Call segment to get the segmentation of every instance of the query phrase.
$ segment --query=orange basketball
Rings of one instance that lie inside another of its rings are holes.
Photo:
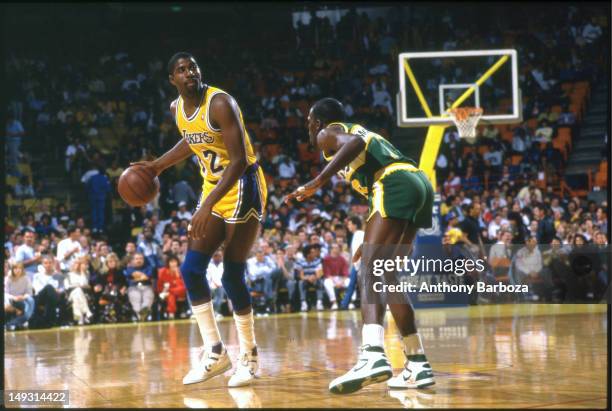
[[[150,169],[142,166],[131,166],[124,171],[119,178],[118,185],[118,191],[122,199],[131,206],[138,207],[145,205],[153,200],[159,191],[160,187],[159,180]]]

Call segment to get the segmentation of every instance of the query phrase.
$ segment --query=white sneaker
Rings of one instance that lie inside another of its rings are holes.
[[[228,382],[228,387],[239,387],[243,386],[248,385],[255,379],[255,374],[258,369],[258,356],[250,353],[241,353],[239,359],[238,364],[234,373],[231,377]]]
[[[351,302],[348,307],[349,310],[351,310],[355,309],[355,304]]]
[[[412,361],[406,360],[403,371],[398,375],[390,379],[387,383],[389,388],[397,388],[401,389],[416,388],[424,388],[435,384],[435,382],[432,369],[425,356],[426,355],[420,355],[418,359],[423,361]]]
[[[317,300],[316,306],[316,310],[318,311],[322,311],[324,309],[323,304],[321,300]]]
[[[184,403],[185,407],[190,408],[202,409],[203,408],[211,408],[209,404],[205,400],[198,398],[188,397],[184,397]]]
[[[357,363],[352,369],[345,374],[333,380],[329,385],[329,389],[332,393],[339,394],[347,394],[355,392],[366,386],[376,383],[383,382],[392,377],[392,368],[387,358],[383,347],[363,345]]]
[[[256,393],[253,388],[247,387],[241,388],[229,388],[228,391],[236,404],[237,408],[262,408],[262,404],[260,398]]]
[[[389,390],[388,393],[391,398],[394,398],[400,401],[404,408],[435,408],[435,399],[434,395],[427,393],[427,391],[415,390]]]
[[[336,310],[338,309],[338,305],[337,302],[334,301],[331,307],[331,310]]]
[[[301,311],[303,312],[307,312],[308,310],[308,303],[307,305],[306,301],[302,301],[301,306]]]
[[[183,379],[183,384],[185,385],[203,382],[211,378],[224,373],[232,367],[232,365],[225,347],[223,347],[221,355],[213,352],[208,348],[202,350],[200,359],[194,368],[193,367]]]

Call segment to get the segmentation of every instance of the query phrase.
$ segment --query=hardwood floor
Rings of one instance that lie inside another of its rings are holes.
[[[247,407],[320,408],[324,407],[431,408],[481,407],[494,408],[605,408],[607,396],[607,305],[544,305],[511,305],[417,310],[417,321],[436,379],[436,386],[421,390],[388,390],[385,383],[373,385],[351,395],[342,396],[328,393],[328,382],[353,367],[360,342],[360,316],[358,311],[278,315],[256,319],[255,323],[260,359],[260,377],[252,387],[227,389],[227,380],[232,371],[201,384],[183,386],[181,380],[196,357],[201,341],[196,324],[191,320],[169,322],[96,326],[5,333],[5,390],[46,389],[69,389],[71,407]],[[403,356],[392,318],[388,314],[386,325],[386,351],[397,373],[403,367]],[[232,320],[228,317],[219,323],[220,332],[234,362],[238,351],[237,335]]]

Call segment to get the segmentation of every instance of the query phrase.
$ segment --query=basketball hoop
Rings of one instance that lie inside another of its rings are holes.
[[[479,107],[463,107],[459,108],[454,108],[447,110],[451,117],[457,128],[460,138],[473,139],[476,137],[476,127],[483,113],[483,109]]]

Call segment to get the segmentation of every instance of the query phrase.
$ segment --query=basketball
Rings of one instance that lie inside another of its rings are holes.
[[[125,202],[134,207],[139,207],[144,205],[153,200],[159,191],[160,186],[159,179],[148,169],[142,166],[131,166],[124,171],[119,178],[118,185],[118,191],[121,197]]]

